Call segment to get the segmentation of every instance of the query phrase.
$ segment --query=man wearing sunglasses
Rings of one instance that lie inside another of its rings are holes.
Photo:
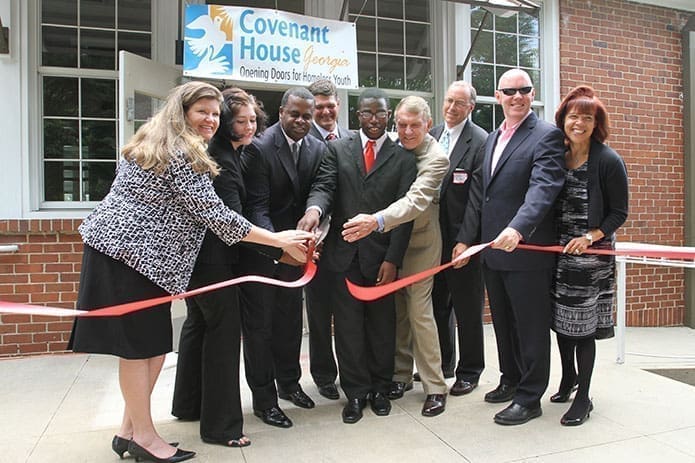
[[[456,257],[477,240],[478,233],[482,242],[493,241],[492,247],[482,251],[481,260],[495,330],[501,376],[499,386],[485,395],[485,401],[493,403],[513,402],[494,416],[494,422],[504,425],[519,425],[541,415],[540,399],[548,386],[550,357],[551,287],[556,256],[548,253],[515,250],[520,241],[531,244],[553,244],[557,242],[553,205],[565,182],[564,135],[558,128],[538,118],[530,109],[535,93],[529,74],[519,69],[512,69],[501,75],[495,97],[502,107],[505,118],[499,129],[490,134],[485,145],[485,156],[480,174],[474,176],[474,182],[481,182],[481,189],[471,188],[482,193],[469,200],[452,258]]]

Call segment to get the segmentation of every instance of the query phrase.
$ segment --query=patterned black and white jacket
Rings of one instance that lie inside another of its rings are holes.
[[[137,163],[122,159],[119,163],[115,179],[107,196],[82,223],[79,228],[84,243],[101,252],[128,265],[170,293],[176,294],[186,290],[203,239],[208,228],[229,245],[235,244],[250,232],[251,224],[240,215],[227,208],[215,192],[209,174],[195,172],[181,151],[173,155],[167,168],[161,175],[149,170],[143,170]]]

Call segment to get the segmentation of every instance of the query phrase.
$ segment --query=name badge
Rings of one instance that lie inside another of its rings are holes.
[[[453,184],[463,184],[467,181],[468,177],[468,173],[464,170],[460,169],[456,169],[453,173]]]

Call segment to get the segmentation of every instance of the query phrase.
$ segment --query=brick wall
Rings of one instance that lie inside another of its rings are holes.
[[[82,242],[76,230],[81,220],[0,220],[0,244],[18,244],[19,250],[15,253],[0,253],[0,300],[68,308],[74,308],[81,264]],[[0,314],[0,356],[43,353],[63,351],[69,338],[72,321],[71,317],[53,317],[30,315]]]
[[[682,71],[682,52],[681,31],[690,15],[670,9],[644,5],[621,0],[592,1],[584,0],[560,0],[560,75],[562,96],[578,84],[589,84],[597,90],[611,117],[611,133],[608,142],[626,161],[630,184],[630,216],[618,234],[619,240],[669,245],[684,245],[684,189]],[[629,326],[658,326],[681,325],[684,321],[684,273],[682,269],[628,264],[627,281],[627,322]]]

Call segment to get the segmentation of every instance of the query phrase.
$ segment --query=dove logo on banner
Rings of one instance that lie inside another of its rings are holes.
[[[233,45],[232,41],[233,25],[232,19],[221,6],[189,5],[186,11],[186,30],[184,52],[184,71],[189,71],[201,76],[229,75],[233,70]]]
[[[357,67],[356,26],[352,23],[331,20],[260,8],[195,4],[186,6],[183,71],[186,76],[220,79],[229,79],[306,86],[319,79],[331,79],[338,88],[356,88],[358,80]]]

